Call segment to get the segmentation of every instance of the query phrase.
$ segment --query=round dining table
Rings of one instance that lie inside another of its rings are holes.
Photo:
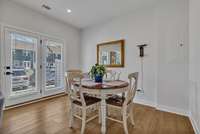
[[[125,81],[119,80],[109,81],[105,81],[102,83],[96,83],[92,80],[83,80],[82,83],[82,91],[85,93],[96,95],[101,99],[101,132],[102,134],[106,134],[106,110],[107,112],[106,105],[106,99],[107,99],[109,95],[125,93],[128,89],[129,83]]]

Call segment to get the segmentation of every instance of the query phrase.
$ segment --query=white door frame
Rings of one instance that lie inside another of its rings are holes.
[[[3,66],[4,64],[4,72],[9,71],[5,69],[5,66],[10,66],[12,69],[12,62],[11,64],[12,59],[12,55],[11,51],[12,49],[11,47],[13,46],[8,45],[6,41],[7,41],[6,36],[7,32],[15,32],[20,34],[25,35],[36,38],[37,40],[37,44],[35,54],[36,65],[35,69],[36,71],[35,80],[36,84],[35,86],[35,90],[25,93],[13,96],[9,96],[11,95],[11,93],[10,89],[12,88],[11,84],[11,79],[10,75],[6,75],[4,74],[5,85],[4,86],[6,90],[4,90],[4,94],[6,98],[5,103],[7,105],[12,105],[17,104],[23,102],[29,101],[41,97],[40,90],[40,77],[38,76],[39,72],[39,63],[40,63],[38,55],[39,45],[40,40],[40,36],[36,34],[31,33],[8,27],[4,27],[3,30],[4,34],[3,46],[4,44],[4,52],[7,54],[4,54],[5,60]],[[13,70],[9,70],[11,71]]]
[[[2,55],[3,50],[2,41],[3,40],[2,37],[2,32],[3,34],[2,29],[2,25],[0,22],[0,91],[2,91],[3,77],[3,72],[2,74],[3,71],[2,64],[3,66],[2,62],[3,64],[2,60],[3,54]]]
[[[6,76],[4,75],[5,69],[4,70],[5,62],[5,58],[3,58],[5,54],[5,46],[4,41],[5,43],[4,35],[5,37],[4,33],[5,31],[3,30],[7,27],[8,28],[17,30],[17,32],[21,32],[28,33],[32,35],[37,35],[39,38],[39,42],[42,38],[47,37],[54,40],[61,42],[63,44],[62,49],[62,58],[63,64],[62,63],[63,71],[64,74],[64,61],[65,63],[64,49],[65,41],[62,39],[45,34],[36,32],[31,32],[33,31],[29,30],[26,29],[13,26],[1,23],[0,24],[0,48],[1,48],[0,52],[1,56],[0,63],[1,63],[0,67],[1,71],[0,72],[1,76],[0,81],[0,91],[1,89],[3,93],[6,97],[7,94],[3,88],[5,88],[5,78]],[[39,82],[42,82],[42,77],[40,77],[40,81],[38,78],[38,86],[37,86],[40,90],[37,90],[40,92],[36,92],[34,95],[28,96],[26,96],[26,97],[22,99],[16,100],[16,98],[10,98],[15,100],[14,101],[15,103],[8,101],[6,101],[6,106],[18,104],[19,103],[28,101],[36,99],[47,96],[56,94],[61,93],[65,91],[64,88],[64,86],[62,90],[60,90],[52,92],[41,92],[42,88],[43,84]],[[42,63],[41,58],[41,54],[37,57],[38,63]],[[41,69],[38,68],[38,73],[41,74]],[[38,53],[41,53],[42,49],[38,49]],[[42,46],[38,44],[40,48]],[[37,65],[40,66],[40,64]]]
[[[59,43],[59,44],[63,44],[61,46],[61,57],[62,65],[61,63],[63,74],[64,74],[64,45],[63,47],[64,43],[64,42],[58,39],[47,36],[44,36],[41,38],[42,42],[42,49],[41,49],[43,53],[41,53],[42,65],[42,74],[41,72],[42,76],[42,87],[43,93],[42,91],[42,96],[47,96],[60,93],[65,92],[64,85],[64,76],[63,76],[62,80],[63,78],[63,87],[55,88],[53,88],[49,90],[45,90],[46,88],[46,69],[45,65],[46,61],[46,50],[45,45],[46,47],[45,40],[46,40]]]

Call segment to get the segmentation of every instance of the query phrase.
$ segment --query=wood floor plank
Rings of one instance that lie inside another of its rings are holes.
[[[64,96],[56,98],[39,102],[25,106],[8,110],[4,112],[3,124],[0,130],[0,134],[80,134],[81,124],[80,120],[76,119],[73,125],[73,127],[71,130],[68,126],[68,119],[69,121],[68,113],[69,109],[67,100],[67,96]],[[134,111],[135,127],[132,127],[130,123],[128,124],[130,134],[194,134],[192,126],[188,118],[186,117],[170,113],[159,111],[151,107],[144,106],[142,105],[134,104]],[[122,125],[112,121],[108,120],[107,123],[107,130],[108,134],[122,134],[124,133]],[[85,134],[100,134],[101,128],[99,122],[98,124],[98,119],[96,119],[86,125]]]

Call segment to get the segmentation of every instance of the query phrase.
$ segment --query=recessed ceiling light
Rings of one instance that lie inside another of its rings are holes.
[[[67,9],[67,13],[71,13],[72,12],[71,9]]]

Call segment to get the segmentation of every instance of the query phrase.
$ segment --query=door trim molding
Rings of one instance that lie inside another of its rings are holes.
[[[4,73],[5,69],[4,71],[5,61],[4,57],[5,51],[4,53],[5,47],[4,49],[5,45],[4,46],[5,38],[4,36],[6,35],[4,35],[5,29],[9,29],[15,31],[17,31],[23,33],[30,33],[28,34],[33,35],[39,37],[39,39],[43,39],[41,38],[46,37],[57,40],[58,41],[63,43],[62,50],[62,54],[63,58],[62,56],[63,64],[62,63],[63,74],[65,71],[66,60],[65,53],[63,53],[67,51],[66,42],[63,38],[54,36],[47,34],[39,32],[36,32],[29,29],[24,28],[11,25],[0,22],[0,46],[2,49],[0,51],[0,65],[1,63],[0,68],[1,69],[0,72],[1,76],[0,77],[0,90],[2,90],[4,95],[5,95],[5,90],[2,89],[5,88],[5,83],[4,85],[5,78]],[[63,90],[59,92],[55,92],[55,94],[60,94],[58,93],[63,92],[66,90]],[[44,97],[48,97],[49,95],[53,95],[51,94],[50,94],[46,96],[42,96],[42,98]],[[64,84],[63,86],[65,87],[65,83],[62,84]],[[38,98],[36,97],[36,99],[40,99]],[[27,100],[25,103],[28,102]],[[39,82],[38,84],[40,84]],[[38,87],[39,89],[39,86]]]
[[[39,32],[33,31],[32,30],[20,27],[11,25],[4,23],[0,22],[0,24],[3,28],[7,27],[8,28],[19,30],[23,32],[28,32],[32,34],[37,34],[37,35],[46,37],[46,36],[51,38],[59,40],[63,42],[64,42],[64,45],[66,43],[64,39],[62,37],[58,37],[51,35]]]
[[[19,107],[31,104],[43,101],[51,99],[58,97],[65,96],[68,94],[64,92],[60,93],[57,94],[44,97],[33,100],[32,100],[25,102],[14,105],[9,106],[5,107],[4,111],[5,110],[8,110]]]

